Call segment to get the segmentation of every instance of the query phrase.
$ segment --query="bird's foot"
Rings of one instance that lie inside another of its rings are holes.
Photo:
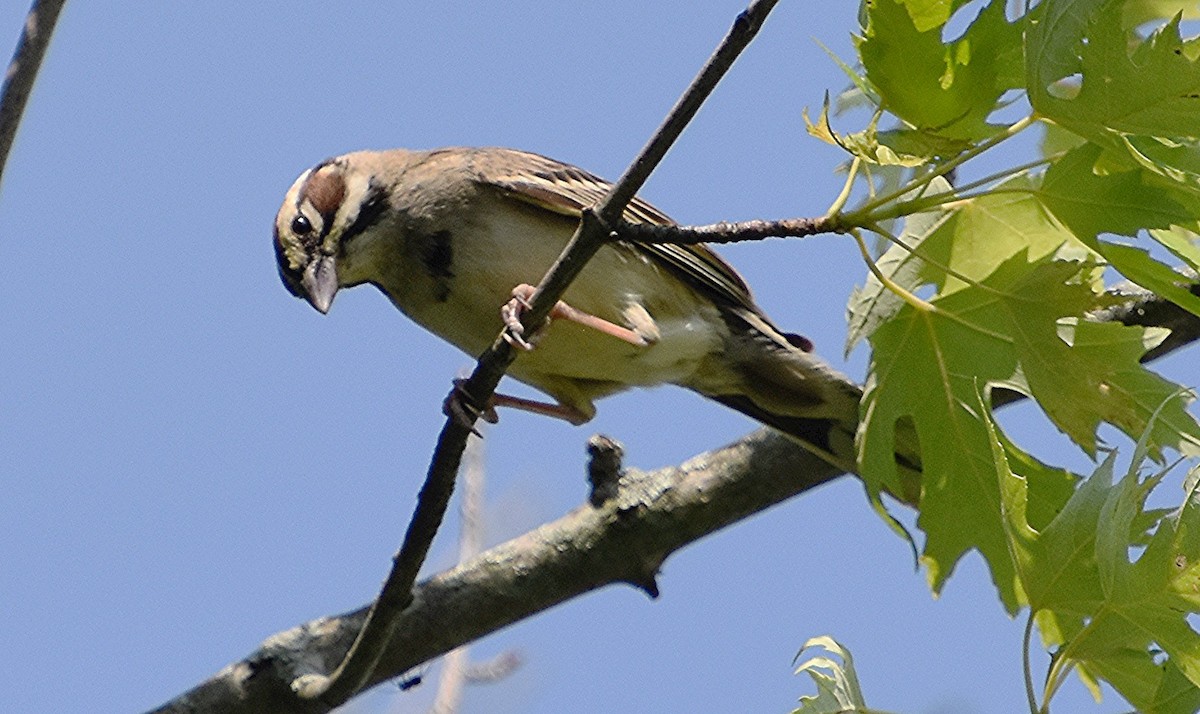
[[[485,408],[481,409],[474,405],[472,397],[466,391],[464,386],[467,379],[452,379],[453,386],[443,403],[443,413],[460,425],[470,429],[477,436],[482,436],[474,427],[475,421],[479,419],[489,423],[497,423],[499,419],[494,407],[494,396]]]
[[[531,307],[529,300],[536,288],[527,284],[521,284],[512,290],[512,297],[501,309],[501,316],[505,326],[504,339],[513,346],[524,351],[529,351],[533,349],[542,330],[535,330],[527,339],[524,335],[525,329],[520,319],[523,312]]]
[[[640,333],[578,309],[560,300],[551,310],[547,320],[562,319],[580,324],[639,347],[646,347],[651,343]],[[501,308],[501,315],[506,327],[504,338],[511,344],[527,351],[533,349],[541,332],[541,328],[528,338],[524,337],[524,329],[519,317],[530,305],[529,301],[537,288],[528,284],[522,284],[515,287],[512,292],[513,298]]]

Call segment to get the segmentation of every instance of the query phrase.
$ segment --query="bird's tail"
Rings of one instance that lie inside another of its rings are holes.
[[[705,394],[710,398],[779,431],[808,450],[848,473],[858,473],[855,442],[858,420],[784,415],[766,410],[744,395],[723,395]],[[914,504],[919,500],[921,468],[920,451],[913,429],[897,425],[895,458],[899,472],[896,486],[884,488],[890,493],[894,488],[902,492],[891,494],[903,501]],[[850,388],[859,388],[847,379],[840,387],[844,390]]]
[[[857,472],[854,441],[856,428],[853,423],[829,418],[804,417],[784,415],[765,410],[744,395],[717,395],[707,394],[706,396],[777,430],[834,465],[849,473]]]
[[[857,473],[859,469],[855,441],[863,392],[860,386],[812,352],[812,344],[806,339],[780,331],[760,311],[727,306],[721,313],[729,329],[719,368],[702,371],[704,378],[684,385],[777,430],[845,472]],[[902,424],[897,424],[896,460],[901,472],[899,481],[889,489],[919,493],[920,457],[915,431]]]

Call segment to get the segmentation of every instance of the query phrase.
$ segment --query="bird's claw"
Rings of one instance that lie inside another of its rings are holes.
[[[626,308],[625,315],[627,320],[636,319],[641,329],[630,329],[574,307],[560,299],[550,311],[543,325],[527,338],[524,335],[525,329],[520,319],[522,313],[531,307],[530,300],[536,291],[535,287],[528,284],[520,284],[512,290],[512,297],[501,309],[501,315],[505,326],[504,339],[510,344],[526,351],[533,349],[545,328],[554,319],[567,320],[611,336],[638,347],[646,347],[659,339],[658,329],[649,313],[638,304],[635,309]]]
[[[529,300],[535,289],[532,285],[522,284],[513,289],[511,298],[501,309],[501,316],[505,326],[503,337],[510,345],[525,351],[531,351],[536,346],[538,332],[526,339],[524,335],[525,329],[520,319],[523,312],[531,307]]]
[[[454,379],[452,388],[443,403],[443,413],[461,426],[468,428],[474,435],[482,437],[481,433],[474,427],[475,421],[479,419],[492,424],[498,423],[499,419],[498,415],[492,406],[481,409],[474,405],[471,396],[465,389],[465,379]]]

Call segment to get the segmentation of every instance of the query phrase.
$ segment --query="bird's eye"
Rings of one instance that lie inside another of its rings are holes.
[[[291,230],[297,235],[303,236],[309,234],[314,229],[308,218],[302,215],[297,215],[291,223]]]

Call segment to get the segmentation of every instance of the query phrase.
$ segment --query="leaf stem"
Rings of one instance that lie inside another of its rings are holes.
[[[878,267],[861,235],[861,231],[853,227],[849,232],[857,243],[861,254],[870,271],[882,285],[898,296],[915,309],[925,312],[931,312],[936,310],[935,306],[907,290],[884,275]]]
[[[1031,638],[1034,621],[1034,612],[1031,607],[1024,630],[1022,646],[1024,681],[1030,714],[1040,714],[1032,679],[1030,656]]]
[[[824,215],[830,217],[837,215],[843,209],[849,198],[853,187],[854,182],[858,175],[862,162],[861,157],[855,156],[849,168],[845,182],[840,192]]]
[[[881,207],[927,185],[937,177],[946,175],[962,164],[1018,134],[1038,121],[1037,114],[1030,114],[1011,125],[1001,132],[967,150],[928,173],[914,179],[907,184],[889,193],[868,202],[855,210],[841,216],[837,222],[852,225],[862,225],[890,217],[876,212]]]
[[[868,230],[876,233],[888,241],[904,249],[929,265],[933,266],[947,275],[957,279],[968,285],[992,294],[1000,294],[997,290],[967,276],[942,262],[927,256],[921,246],[911,246],[900,238],[878,224],[867,225]]]
[[[1063,156],[1067,152],[1063,151],[1037,159],[993,173],[965,184],[955,186],[955,191],[961,193],[1020,174],[1043,165],[1049,165]]]
[[[973,190],[1012,177],[1036,167],[1049,164],[1061,156],[1063,151],[1050,157],[1046,157],[1000,171],[959,186],[955,186],[953,190],[923,195],[918,198],[899,202],[885,210],[881,210],[874,214],[875,222],[901,217],[944,206],[954,202],[970,200],[984,196],[1005,193],[1032,193],[1030,189],[1014,188],[1004,189],[992,188],[974,193],[969,193]]]

